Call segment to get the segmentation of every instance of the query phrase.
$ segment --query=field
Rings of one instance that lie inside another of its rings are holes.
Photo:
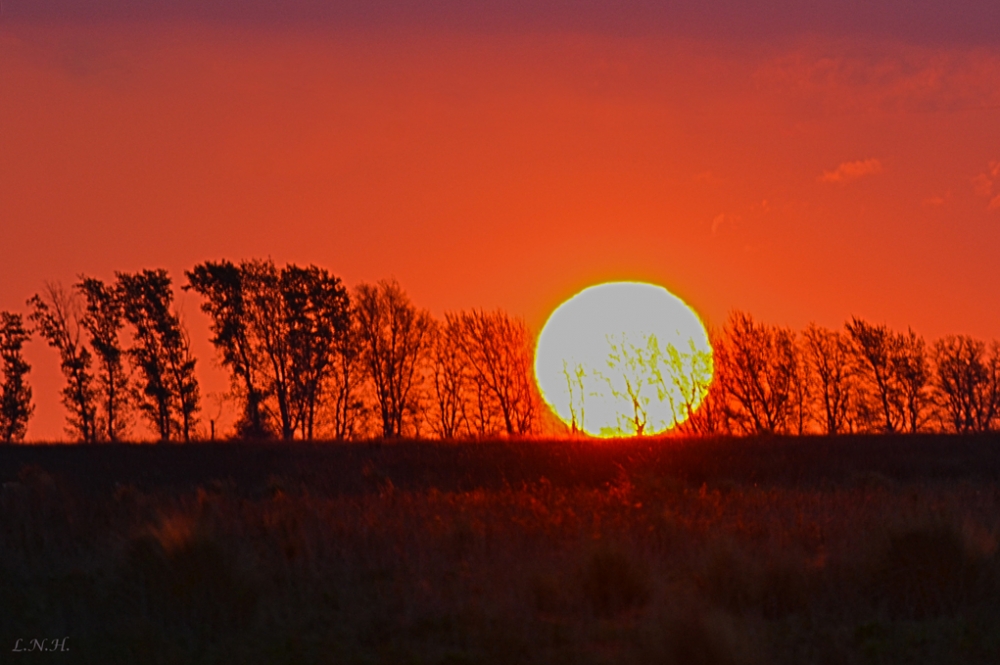
[[[0,448],[0,661],[104,663],[790,663],[1000,663],[1000,437],[875,436],[871,437],[458,443],[13,446]],[[69,651],[30,652],[58,637]]]

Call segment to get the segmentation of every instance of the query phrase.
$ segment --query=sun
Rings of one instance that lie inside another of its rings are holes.
[[[545,401],[571,430],[601,437],[615,437],[657,434],[671,429],[687,420],[704,400],[713,376],[712,349],[705,328],[697,314],[686,303],[659,285],[636,282],[610,282],[586,288],[560,305],[551,313],[538,338],[535,357],[536,380]]]

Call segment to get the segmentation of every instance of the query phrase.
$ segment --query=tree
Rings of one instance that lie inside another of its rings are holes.
[[[91,348],[98,360],[97,381],[100,391],[101,412],[98,436],[103,436],[109,441],[117,441],[123,437],[128,426],[129,387],[123,361],[123,352],[119,339],[123,324],[123,311],[120,291],[115,285],[109,286],[99,279],[82,277],[75,287],[86,299],[86,308],[80,324],[89,332]]]
[[[171,310],[173,298],[170,279],[165,270],[143,270],[137,274],[118,273],[118,286],[121,292],[124,318],[133,326],[134,344],[129,352],[144,378],[143,399],[140,405],[164,442],[171,440],[173,433],[178,431],[185,442],[189,442],[199,406],[199,388],[195,373],[195,359],[191,356],[189,340],[179,319]]]
[[[23,359],[22,348],[24,343],[30,339],[30,332],[24,327],[21,315],[8,312],[0,312],[0,368],[3,380],[0,384],[0,440],[7,444],[24,440],[27,429],[27,425],[34,408],[31,402],[32,390],[25,380],[31,366]]]
[[[402,436],[405,417],[412,416],[414,391],[431,333],[431,318],[426,312],[415,307],[395,280],[383,281],[375,285],[361,283],[356,289],[355,308],[361,342],[363,360],[368,378],[372,384],[382,423],[383,437],[392,438]]]
[[[950,335],[935,342],[933,350],[936,370],[934,378],[934,386],[950,428],[959,433],[991,431],[1000,413],[1000,344],[993,342],[991,353],[987,356],[985,343],[965,335]]]
[[[924,428],[929,416],[928,408],[932,403],[930,391],[932,373],[924,339],[910,329],[904,334],[896,334],[895,355],[892,368],[896,374],[902,401],[902,426],[914,434]]]
[[[60,366],[67,383],[62,392],[62,401],[68,412],[69,431],[85,443],[94,443],[97,439],[97,395],[94,386],[94,377],[91,369],[92,357],[82,337],[80,302],[58,284],[46,284],[44,298],[37,294],[27,301],[32,310],[28,318],[35,326],[36,331],[60,354]]]
[[[715,347],[715,363],[718,379],[726,396],[728,414],[741,432],[765,434],[790,432],[795,421],[797,383],[801,376],[794,334],[789,330],[755,322],[749,314],[737,311],[731,314],[723,332],[723,338]]]
[[[243,397],[243,412],[236,424],[237,435],[247,438],[266,438],[271,434],[264,402],[267,394],[260,350],[252,327],[254,319],[250,313],[254,303],[251,283],[252,271],[245,268],[248,264],[238,266],[229,261],[216,262],[206,262],[187,272],[188,284],[183,288],[196,290],[203,298],[201,309],[212,318],[211,331],[213,335],[211,341],[222,356],[222,364],[230,369],[234,390]]]
[[[878,404],[878,411],[881,417],[881,429],[886,432],[895,432],[901,429],[903,421],[901,387],[895,374],[898,341],[888,326],[871,324],[857,317],[853,317],[845,326],[848,333],[853,341],[862,376],[867,380],[870,390]]]
[[[691,433],[708,424],[710,414],[706,413],[706,418],[699,422],[691,422],[697,409],[701,408],[708,397],[714,373],[714,358],[711,350],[700,350],[693,339],[688,339],[688,349],[680,349],[669,342],[662,347],[652,338],[654,354],[652,365],[659,399],[667,401],[671,406],[673,425],[681,432]]]
[[[927,422],[930,400],[929,384],[932,376],[924,340],[911,330],[904,334],[893,333],[886,325],[874,325],[854,316],[845,326],[854,343],[855,351],[862,377],[868,381],[869,393],[874,395],[881,421],[880,428],[887,432],[908,431],[917,433]]]
[[[607,434],[643,436],[649,423],[649,408],[652,397],[657,391],[653,366],[657,353],[657,345],[655,337],[650,336],[636,343],[623,333],[619,336],[608,336],[609,347],[605,371],[596,371],[606,382],[610,395],[621,403],[617,410],[617,425]],[[661,427],[666,423],[658,423]]]
[[[222,355],[223,364],[230,368],[234,385],[243,394],[245,409],[237,430],[244,436],[264,437],[271,431],[266,400],[274,400],[282,438],[293,439],[297,430],[303,439],[311,440],[314,436],[321,399],[332,378],[338,351],[343,350],[349,325],[349,298],[339,279],[317,266],[300,267],[290,264],[279,270],[272,261],[253,260],[236,265],[228,261],[203,263],[188,272],[188,286],[203,296],[202,309],[212,317],[213,343]]]
[[[508,436],[524,435],[533,431],[537,409],[537,401],[533,390],[532,367],[532,337],[523,322],[512,318],[502,311],[488,312],[475,310],[446,316],[446,323],[457,329],[457,341],[462,357],[467,364],[472,380],[494,399],[502,417],[503,425]]]
[[[359,423],[365,411],[364,403],[360,396],[360,388],[363,382],[364,369],[362,361],[360,334],[354,316],[350,315],[348,319],[348,327],[337,335],[331,370],[329,375],[327,392],[330,396],[332,434],[335,439],[342,440],[353,438],[358,434]]]
[[[431,347],[432,364],[431,375],[433,389],[434,411],[431,419],[432,427],[437,435],[444,439],[454,439],[464,433],[470,433],[468,417],[466,413],[466,403],[470,398],[471,382],[462,350],[462,327],[456,317],[449,317],[443,322],[434,322]]]
[[[682,353],[675,349],[670,353],[672,382],[680,399],[678,412],[686,417],[676,426],[676,432],[680,434],[701,436],[731,433],[726,404],[726,394],[723,381],[719,377],[720,368],[713,352],[699,351],[692,342],[688,353]],[[714,329],[709,329],[709,347],[714,350],[724,344],[720,332]]]
[[[290,386],[291,390],[291,404],[295,419],[304,439],[313,440],[318,404],[332,367],[333,358],[343,337],[348,332],[350,307],[349,296],[339,280],[326,270],[315,266],[301,267],[291,264],[282,269],[280,285],[291,358]]]
[[[853,350],[850,340],[845,334],[812,324],[810,324],[803,335],[806,356],[812,367],[822,407],[822,424],[826,433],[834,435],[851,431],[851,411],[854,391],[852,374]]]

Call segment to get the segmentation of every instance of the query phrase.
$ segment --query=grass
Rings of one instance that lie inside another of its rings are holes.
[[[17,639],[69,637],[67,654],[17,654],[19,660],[110,663],[1000,663],[1000,438],[925,436],[681,441],[422,443],[356,445],[26,446],[0,448],[0,651],[8,654]]]

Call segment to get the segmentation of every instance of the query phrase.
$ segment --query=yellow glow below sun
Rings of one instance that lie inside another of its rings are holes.
[[[703,401],[713,376],[712,351],[704,325],[688,305],[661,286],[635,282],[611,282],[584,289],[554,310],[539,335],[535,357],[535,377],[545,401],[570,429],[601,437],[612,437],[662,433],[686,421]]]

